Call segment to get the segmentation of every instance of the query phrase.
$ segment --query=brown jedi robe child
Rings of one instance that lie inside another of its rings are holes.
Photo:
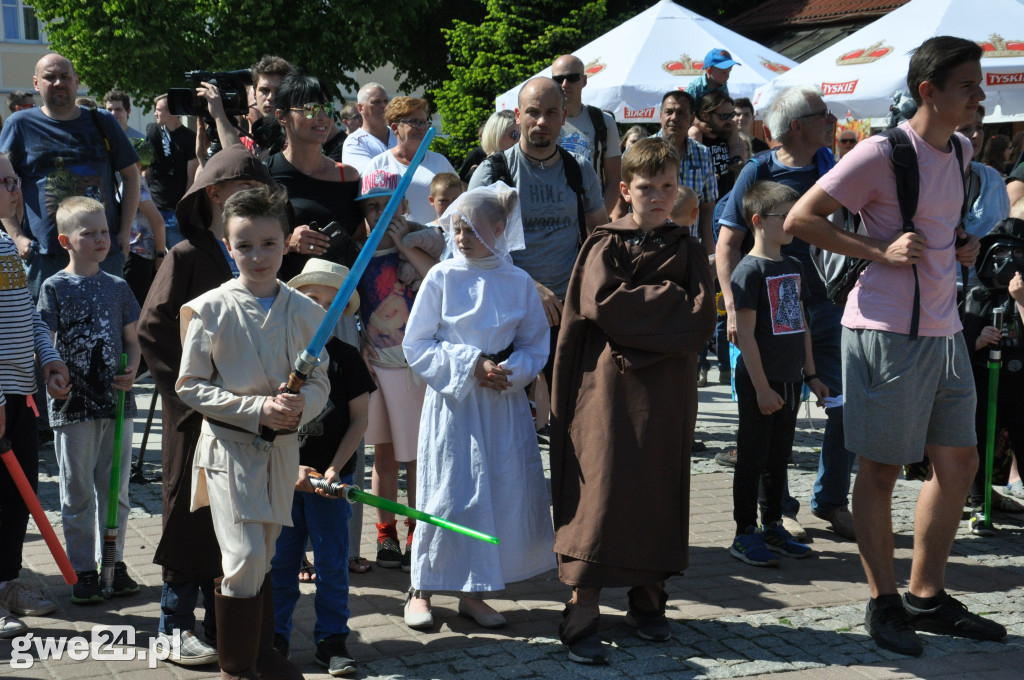
[[[567,607],[560,633],[566,643],[597,631],[599,594],[602,587],[630,587],[630,611],[664,615],[664,579],[685,569],[688,561],[689,465],[697,408],[697,354],[711,336],[715,323],[714,289],[705,251],[685,228],[670,224],[643,235],[629,215],[615,222],[597,228],[581,249],[567,292],[556,351],[552,399],[551,462],[553,507],[560,580],[574,587],[574,601]]]

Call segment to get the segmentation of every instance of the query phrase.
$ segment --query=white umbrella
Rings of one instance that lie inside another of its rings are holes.
[[[758,86],[795,65],[793,61],[682,7],[669,0],[663,0],[573,53],[585,63],[588,82],[582,93],[583,102],[612,112],[618,122],[658,122],[661,97],[669,90],[685,90],[688,84],[703,73],[703,57],[712,49],[724,48],[739,65],[733,67],[728,84],[730,95],[735,98],[752,96]],[[496,109],[514,109],[521,84],[496,98]],[[550,77],[552,71],[549,67],[536,75]]]
[[[912,0],[759,88],[753,100],[756,110],[762,111],[783,88],[799,85],[809,85],[821,88],[824,100],[841,119],[845,115],[859,119],[887,116],[894,91],[907,87],[906,76],[912,51],[930,37],[942,35],[956,36],[979,43],[984,50],[982,61],[983,79],[982,86],[986,93],[985,107],[992,116],[986,116],[987,123],[1024,114],[1024,5],[1018,0]]]

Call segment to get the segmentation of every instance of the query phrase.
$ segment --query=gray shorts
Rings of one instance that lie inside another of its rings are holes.
[[[949,337],[920,337],[912,342],[907,335],[877,330],[855,330],[844,327],[842,333],[842,368],[845,399],[843,412],[846,448],[858,455],[883,464],[902,465],[922,461],[925,445],[964,447],[976,445],[975,419],[976,391],[967,348],[961,332]]]

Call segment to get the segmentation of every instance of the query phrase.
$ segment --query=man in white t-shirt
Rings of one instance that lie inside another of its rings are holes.
[[[583,61],[572,55],[562,55],[552,63],[552,78],[560,87],[565,97],[567,115],[557,143],[571,153],[581,156],[592,164],[602,184],[606,209],[611,214],[619,201],[619,191],[621,156],[618,131],[613,116],[597,107],[582,104],[581,91],[588,84]],[[604,130],[602,138],[598,139],[596,125]]]
[[[391,149],[383,151],[364,166],[363,176],[373,170],[383,169],[401,176],[405,174],[430,125],[428,118],[428,103],[423,99],[403,96],[392,99],[386,108],[385,115],[390,131],[398,141]],[[436,218],[436,212],[429,201],[430,183],[435,175],[444,172],[455,173],[454,168],[446,158],[439,153],[428,150],[416,170],[406,193],[409,207],[409,216],[415,223],[426,224]],[[351,162],[346,154],[346,162]]]
[[[970,159],[970,143],[954,129],[971,120],[980,101],[986,98],[981,88],[981,49],[973,42],[943,35],[924,42],[911,57],[907,83],[919,111],[900,127],[909,138],[917,157],[920,189],[912,232],[903,232],[889,140],[877,136],[862,141],[812,187],[790,211],[785,231],[824,249],[870,261],[848,299],[843,318],[842,344],[846,446],[860,457],[853,497],[856,535],[871,594],[866,613],[866,628],[879,646],[903,654],[920,655],[924,648],[914,629],[981,640],[1001,640],[1007,633],[1002,625],[972,613],[944,591],[945,567],[967,493],[978,463],[974,425],[976,398],[970,361],[956,307],[956,271],[959,264],[972,265],[979,249],[976,237],[965,238],[957,225],[963,198],[963,169],[952,145],[960,144],[964,163]],[[920,491],[915,516],[913,561],[906,595],[899,597],[893,563],[892,492],[903,465],[920,461],[927,450],[932,472]],[[858,235],[838,228],[827,217],[843,206],[861,215],[864,230]]]
[[[356,168],[362,175],[372,159],[396,145],[397,141],[385,118],[385,112],[390,100],[385,89],[378,83],[371,82],[362,86],[357,94],[356,108],[362,119],[361,127],[348,135],[343,145],[342,152],[343,162]]]

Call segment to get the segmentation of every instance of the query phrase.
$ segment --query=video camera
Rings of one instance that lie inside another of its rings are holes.
[[[240,116],[248,113],[248,100],[245,87],[252,82],[250,69],[241,69],[229,72],[191,71],[185,73],[185,78],[197,86],[206,81],[218,87],[227,117]],[[204,98],[198,96],[194,88],[173,88],[168,90],[167,101],[169,111],[172,115],[181,116],[209,117],[207,102]]]

